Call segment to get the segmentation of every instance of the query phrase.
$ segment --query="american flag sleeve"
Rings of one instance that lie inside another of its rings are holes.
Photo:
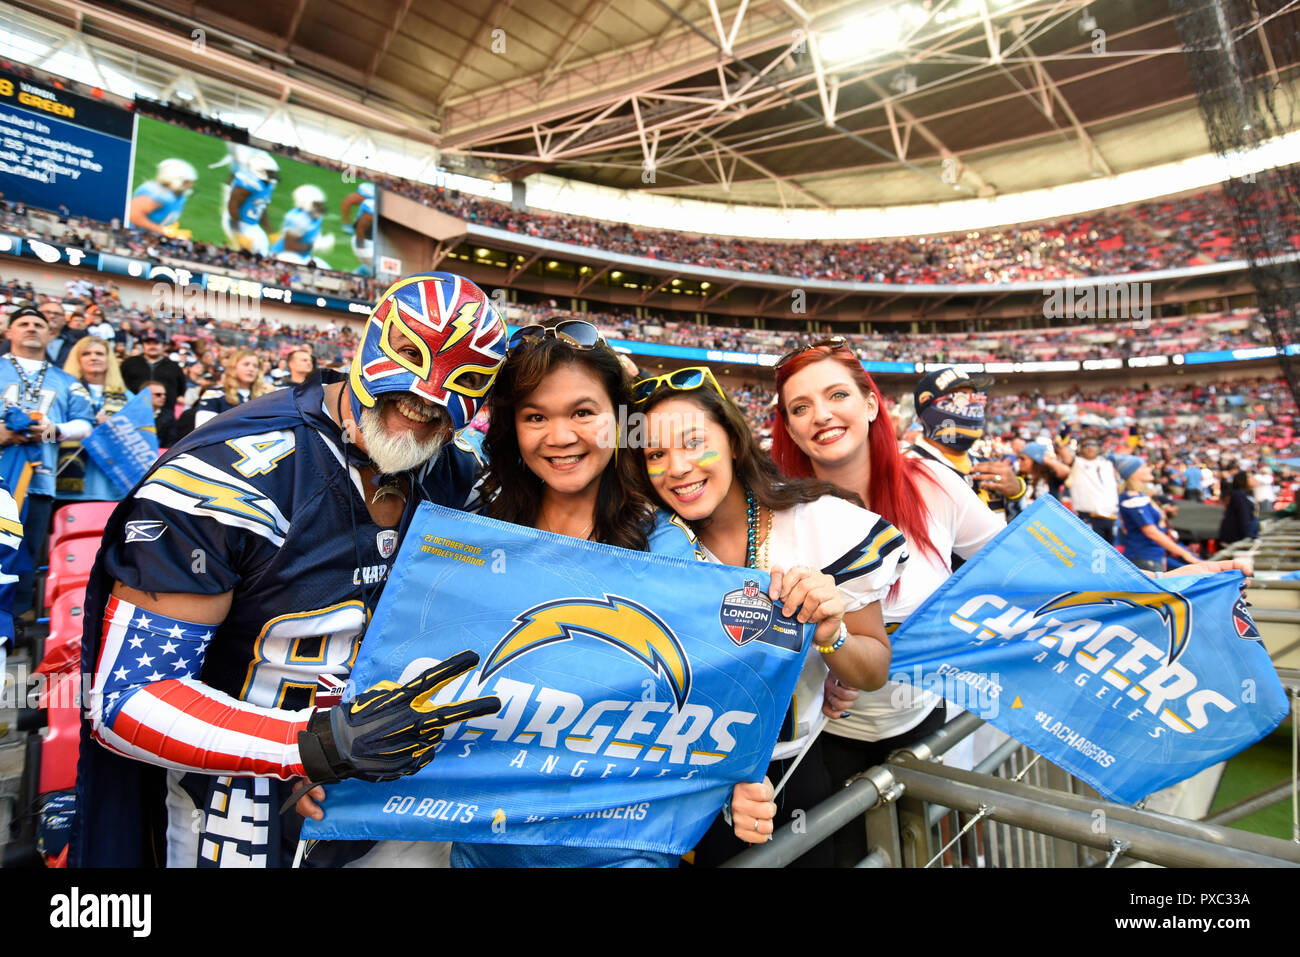
[[[124,756],[173,769],[225,775],[290,778],[303,775],[297,742],[298,733],[305,729],[313,709],[295,711],[255,706],[212,688],[197,679],[208,646],[217,627],[192,623],[145,611],[117,597],[110,598],[105,611],[101,644],[90,697],[90,714],[95,738],[105,747]]]

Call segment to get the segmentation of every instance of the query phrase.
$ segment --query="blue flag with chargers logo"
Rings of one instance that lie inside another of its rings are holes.
[[[143,389],[93,431],[81,444],[98,466],[120,488],[119,495],[124,495],[134,487],[158,458],[159,451],[151,390]]]
[[[464,648],[479,653],[479,667],[438,692],[434,704],[485,695],[501,697],[500,712],[449,727],[432,763],[417,774],[382,784],[349,780],[330,787],[324,820],[304,822],[304,838],[420,840],[625,848],[679,854],[692,848],[718,814],[736,782],[762,780],[815,628],[781,616],[767,598],[768,576],[754,571],[643,553],[546,533],[424,503],[413,519],[345,690],[345,700],[382,680],[405,681]]]
[[[892,636],[891,681],[921,685],[957,702],[1112,799],[1130,804],[1230,757],[1270,733],[1290,711],[1285,692],[1241,596],[1241,572],[1152,579],[1133,565],[1052,497],[1038,500],[946,581]]]

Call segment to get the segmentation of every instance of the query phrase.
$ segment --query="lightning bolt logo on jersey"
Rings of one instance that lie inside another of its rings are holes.
[[[354,416],[360,417],[362,407],[374,407],[377,396],[392,392],[409,392],[445,408],[456,431],[466,426],[477,412],[505,356],[506,327],[481,289],[470,281],[447,273],[429,273],[410,276],[391,286],[380,299],[367,323],[362,342],[350,368],[349,383]],[[408,360],[389,345],[390,332],[395,328],[414,342],[421,354],[418,362]]]

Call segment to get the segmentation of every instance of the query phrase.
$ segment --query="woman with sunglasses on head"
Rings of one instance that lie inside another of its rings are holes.
[[[773,431],[773,458],[786,476],[814,476],[854,493],[904,534],[911,559],[883,604],[883,617],[891,632],[951,574],[951,555],[969,558],[1005,526],[955,471],[937,461],[902,456],[881,394],[843,338],[835,337],[788,353],[776,365],[778,422]],[[863,693],[828,680],[826,695],[837,717],[828,724],[824,750],[829,773],[837,784],[885,759],[893,751],[924,738],[944,724],[947,714],[942,697],[908,684],[891,683]],[[864,825],[859,818],[834,835],[836,866],[853,866],[867,854]],[[737,802],[743,804],[747,795],[738,795]]]
[[[645,471],[654,496],[692,526],[710,561],[771,572],[769,595],[779,612],[816,624],[814,644],[797,685],[787,723],[774,752],[765,783],[737,786],[742,796],[756,798],[752,806],[732,800],[731,819],[736,835],[750,842],[765,841],[796,808],[810,808],[833,793],[834,786],[821,759],[818,736],[824,684],[828,672],[850,687],[877,688],[886,681],[891,653],[879,606],[906,559],[903,537],[888,522],[850,502],[853,497],[820,480],[786,480],[754,441],[740,409],[722,391],[708,368],[699,367],[637,382],[632,393],[646,419]],[[715,825],[695,850],[696,865],[719,864],[743,849],[724,826]],[[829,842],[824,842],[798,860],[797,866],[828,866],[832,860]],[[799,762],[776,805],[770,780],[782,780]]]
[[[696,549],[684,529],[658,514],[641,489],[638,462],[629,454],[617,455],[619,408],[628,406],[628,378],[618,356],[604,342],[595,326],[583,320],[567,320],[551,328],[528,325],[515,333],[489,399],[490,418],[485,443],[489,465],[482,482],[483,513],[493,518],[583,540],[693,560]],[[676,867],[678,856],[630,849],[494,844],[454,844],[452,851],[452,867]]]
[[[935,460],[901,456],[881,393],[843,339],[835,336],[784,356],[775,366],[779,425],[774,431],[772,456],[787,476],[815,476],[860,495],[863,501],[903,531],[911,557],[898,582],[884,602],[884,620],[892,627],[904,621],[951,575],[951,555],[967,560],[1005,526],[955,471]],[[828,682],[827,699],[843,716],[828,725],[824,750],[832,778],[840,782],[886,759],[891,752],[916,742],[942,726],[947,715],[942,697],[908,684],[891,683],[865,694]],[[835,834],[836,865],[853,866],[866,856],[865,826],[861,817]],[[1230,562],[1197,565],[1199,573],[1235,568]]]

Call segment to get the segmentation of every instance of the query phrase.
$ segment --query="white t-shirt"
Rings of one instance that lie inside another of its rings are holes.
[[[885,624],[900,623],[913,612],[951,575],[951,554],[967,559],[1005,528],[1003,520],[989,509],[955,471],[938,462],[921,460],[938,481],[938,487],[921,479],[917,483],[929,513],[929,538],[938,554],[938,559],[909,542],[909,559],[902,571],[898,595],[882,607]],[[833,720],[826,732],[862,741],[879,741],[909,731],[927,717],[940,700],[938,696],[911,683],[890,682],[874,692],[861,692],[851,708],[849,717]]]
[[[861,555],[880,552],[846,578],[843,573],[836,578],[848,614],[882,600],[908,559],[902,536],[888,537],[893,528],[877,515],[834,496],[825,496],[812,502],[800,504],[774,514],[768,551],[770,565],[785,570],[798,566],[810,566],[834,575],[834,570],[854,563]],[[790,757],[801,751],[809,734],[820,723],[825,679],[829,672],[823,656],[814,649],[809,652],[793,695],[793,737],[777,742],[772,760]],[[706,560],[719,561],[704,548]]]
[[[1073,461],[1068,479],[1071,500],[1076,512],[1083,514],[1093,514],[1108,518],[1115,518],[1118,513],[1118,500],[1119,496],[1115,470],[1109,460],[1101,456],[1089,460],[1077,454]]]

